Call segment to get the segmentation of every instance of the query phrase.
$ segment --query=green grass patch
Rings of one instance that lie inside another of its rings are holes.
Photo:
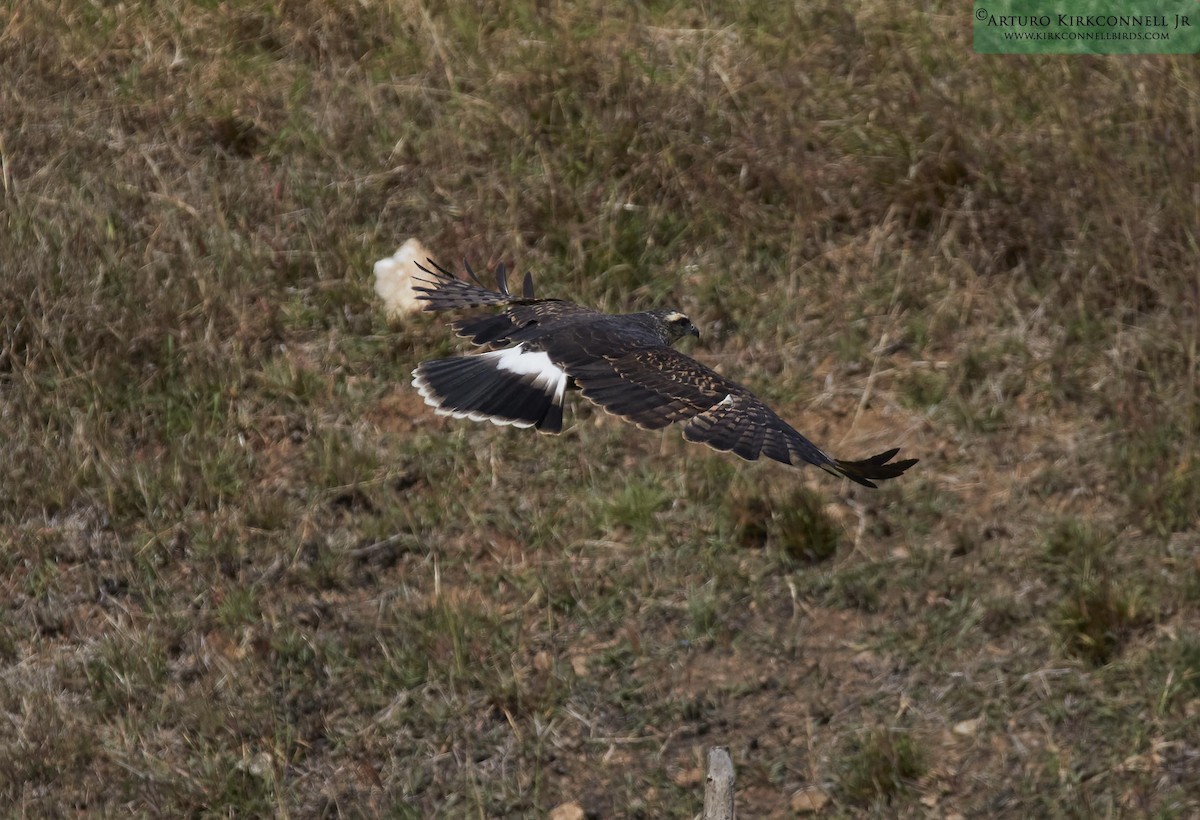
[[[888,803],[913,787],[916,781],[928,768],[928,754],[911,734],[898,730],[876,729],[859,734],[847,748],[841,760],[838,782],[841,794],[849,802],[862,805],[883,801]]]
[[[1149,606],[1144,592],[1134,584],[1115,577],[1106,568],[1099,568],[1090,561],[1085,561],[1068,581],[1058,608],[1058,620],[1059,630],[1069,652],[1095,665],[1107,663],[1113,658],[1132,631],[1146,625],[1150,619]]]

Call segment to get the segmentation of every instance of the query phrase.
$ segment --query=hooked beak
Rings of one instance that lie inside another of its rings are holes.
[[[698,339],[700,338],[700,333],[697,327],[693,324],[688,324],[687,334],[692,336]]]

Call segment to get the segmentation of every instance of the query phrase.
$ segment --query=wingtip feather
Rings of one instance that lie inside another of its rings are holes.
[[[495,274],[498,292],[506,296],[510,295],[507,279],[507,267],[502,261],[495,270]]]

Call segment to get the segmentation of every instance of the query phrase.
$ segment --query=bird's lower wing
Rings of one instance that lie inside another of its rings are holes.
[[[703,443],[719,451],[730,451],[748,460],[757,460],[761,455],[789,465],[811,464],[827,470],[832,470],[836,462],[779,417],[769,408],[749,392],[729,394],[712,408],[686,421],[683,427],[683,437],[690,441]]]
[[[584,396],[608,411],[624,417],[643,428],[656,429],[680,422],[684,438],[752,461],[764,456],[789,465],[810,464],[868,487],[876,487],[872,481],[896,477],[917,462],[913,459],[889,463],[897,449],[858,462],[834,459],[790,426],[750,391],[671,347],[637,349],[618,357],[566,363],[566,369],[577,381]]]
[[[684,438],[724,451],[731,451],[750,461],[763,455],[790,465],[805,462],[829,468],[836,462],[792,428],[745,388],[670,347],[635,349],[615,358],[566,365],[569,373],[576,379],[584,396],[610,412],[626,418],[644,428],[656,429],[680,422]]]

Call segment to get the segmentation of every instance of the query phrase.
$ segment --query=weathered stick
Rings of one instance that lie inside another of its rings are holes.
[[[708,753],[708,766],[705,791],[703,820],[735,820],[734,794],[734,785],[735,779],[732,761],[726,747],[711,747]]]

